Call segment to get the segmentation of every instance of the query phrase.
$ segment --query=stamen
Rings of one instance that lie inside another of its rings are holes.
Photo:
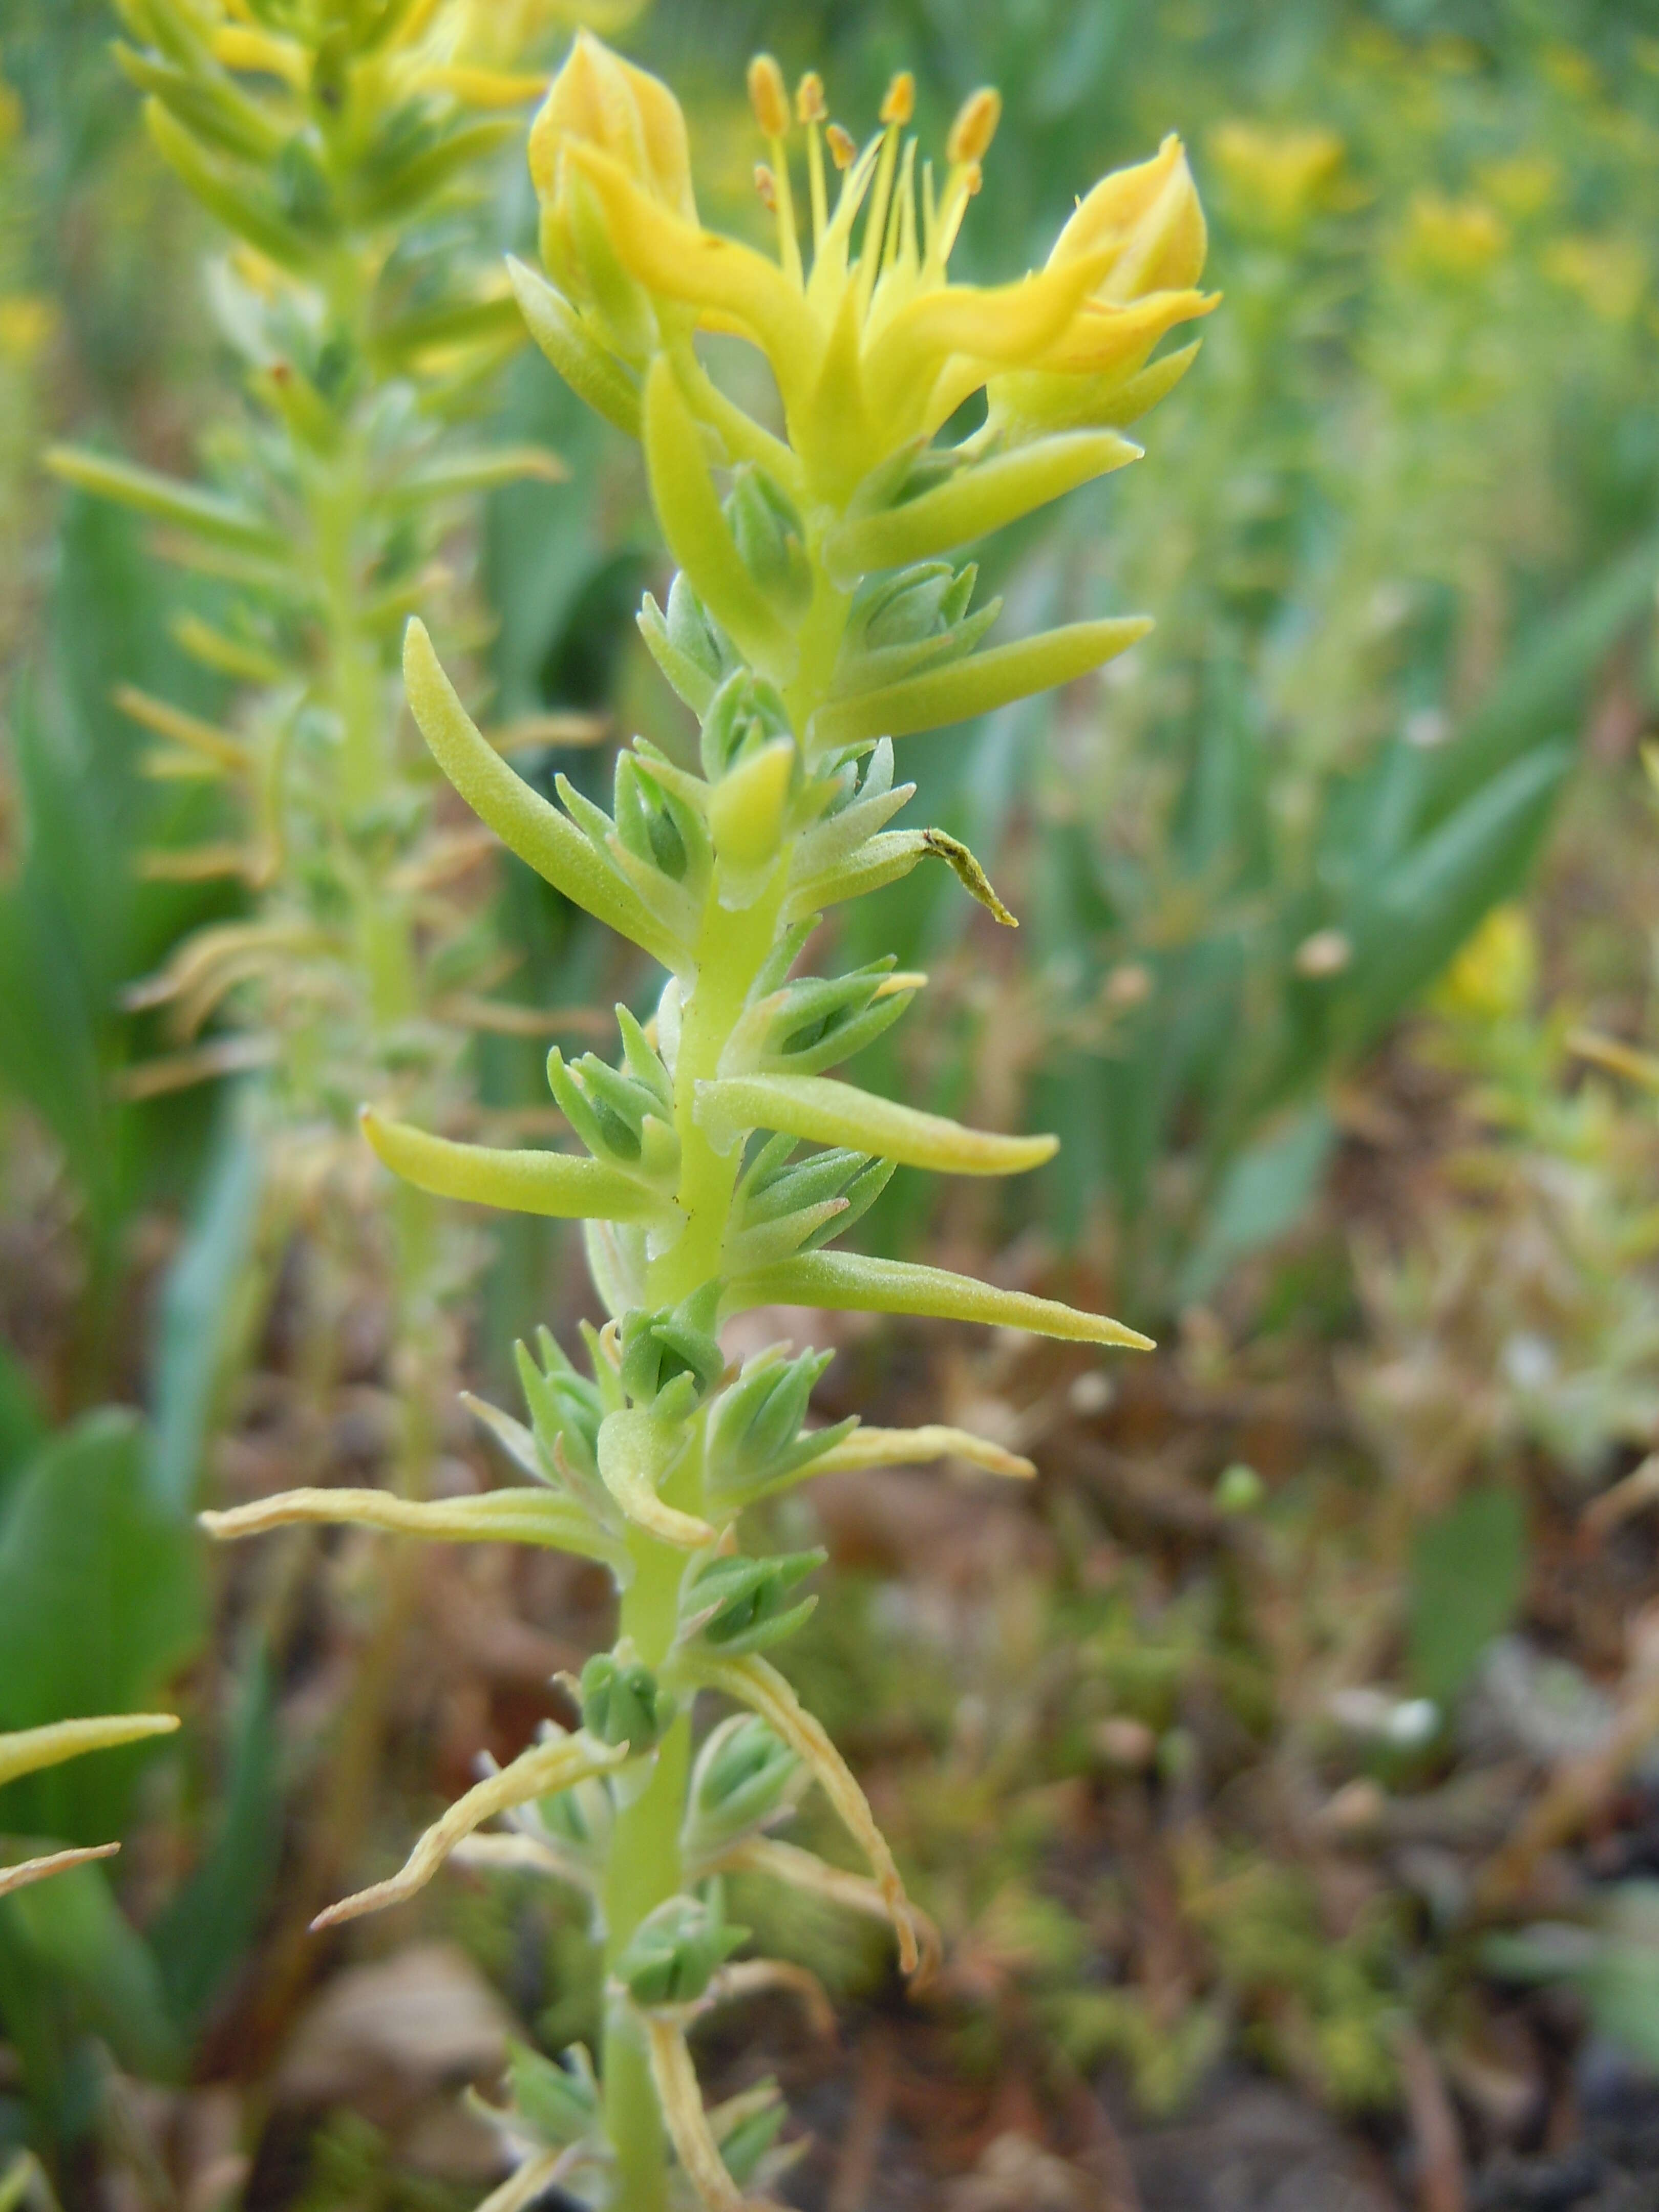
[[[827,222],[827,199],[823,164],[822,125],[827,115],[823,81],[816,72],[810,72],[802,78],[796,94],[796,114],[806,129],[810,208],[815,258]]]
[[[773,56],[763,53],[753,57],[747,71],[747,88],[757,121],[769,143],[773,161],[763,185],[757,169],[756,181],[763,202],[777,217],[780,264],[799,288],[804,280],[784,142],[792,126],[790,105],[781,70]]]
[[[955,118],[947,141],[947,157],[952,167],[981,161],[989,148],[1000,121],[1002,103],[1000,93],[994,87],[983,87],[970,94]]]
[[[900,129],[914,110],[914,80],[905,72],[893,79],[881,108],[881,118],[885,127],[880,144],[879,161],[858,264],[858,302],[860,317],[866,316],[885,250],[889,212],[898,155]]]
[[[890,127],[902,127],[911,121],[915,112],[915,86],[913,73],[901,70],[890,81],[879,112],[880,122]]]
[[[763,52],[751,58],[747,73],[747,87],[751,106],[763,135],[774,141],[787,137],[791,123],[789,103],[781,70],[774,58]]]
[[[858,149],[856,142],[849,132],[838,124],[832,122],[826,126],[825,140],[837,171],[846,171],[856,159]]]
[[[753,180],[758,196],[769,212],[776,214],[778,204],[775,176],[769,166],[764,163],[757,163],[754,167]]]

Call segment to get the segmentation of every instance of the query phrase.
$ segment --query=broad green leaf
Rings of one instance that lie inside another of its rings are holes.
[[[270,1903],[283,1842],[281,1746],[276,1728],[276,1690],[263,1648],[257,1646],[245,1668],[226,1731],[224,1773],[215,1795],[212,1828],[199,1861],[173,1895],[149,1931],[171,2012],[182,2023],[193,2026],[204,2015],[253,1939]]]
[[[1492,1485],[1468,1492],[1450,1510],[1421,1526],[1415,1536],[1409,1573],[1407,1647],[1413,1687],[1446,1706],[1466,1683],[1488,1644],[1511,1625],[1524,1596],[1528,1568],[1525,1516],[1521,1498],[1512,1488]]]
[[[53,1439],[14,1486],[0,1521],[0,1729],[30,1729],[66,1718],[155,1710],[168,1681],[197,1647],[204,1626],[199,1540],[188,1520],[161,1509],[146,1483],[147,1437],[136,1416],[110,1409],[88,1417]],[[141,1751],[112,1751],[19,1781],[0,1796],[0,1828],[91,1845],[121,1834]]]
[[[265,1170],[264,1152],[246,1098],[239,1097],[222,1118],[213,1157],[194,1204],[188,1231],[167,1272],[159,1297],[159,1326],[153,1369],[153,1425],[150,1478],[157,1497],[170,1510],[183,1514],[195,1503],[215,1394],[240,1319],[241,1291],[251,1261]]]
[[[1298,1113],[1287,1125],[1261,1138],[1235,1158],[1223,1177],[1206,1212],[1202,1233],[1182,1270],[1177,1295],[1182,1304],[1207,1298],[1235,1262],[1291,1230],[1316,1194],[1334,1146],[1336,1131],[1322,1102]]]

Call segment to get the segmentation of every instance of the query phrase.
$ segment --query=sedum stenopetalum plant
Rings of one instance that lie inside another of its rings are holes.
[[[563,474],[551,453],[490,442],[479,430],[493,374],[523,343],[522,323],[495,256],[479,250],[501,157],[547,79],[521,66],[568,15],[544,0],[115,0],[126,37],[116,57],[141,93],[153,145],[225,236],[208,289],[224,337],[239,363],[248,406],[203,438],[207,482],[190,483],[80,447],[50,456],[61,477],[152,519],[162,554],[218,581],[223,612],[179,617],[179,642],[240,689],[234,720],[221,727],[129,685],[121,703],[155,742],[146,763],[158,777],[216,782],[231,834],[143,857],[150,875],[240,882],[246,910],[195,932],[132,998],[166,1009],[178,1050],[131,1072],[136,1092],[258,1066],[276,1218],[320,1191],[358,1196],[354,1109],[365,1092],[451,1119],[468,1097],[463,1055],[471,1030],[516,1024],[487,988],[500,969],[469,872],[478,842],[435,818],[436,779],[403,715],[397,642],[410,610],[441,596],[453,549],[481,493],[510,480]],[[405,1384],[434,1369],[442,1291],[460,1269],[428,1203],[408,1192],[395,1211],[394,1304]],[[354,1237],[359,1210],[312,1206],[324,1236]],[[423,1453],[414,1424],[404,1452],[412,1484]],[[465,577],[447,611],[465,615]]]
[[[695,769],[639,739],[618,758],[611,816],[562,783],[562,811],[523,784],[471,723],[418,622],[409,627],[404,669],[414,714],[443,770],[482,818],[566,896],[633,941],[668,971],[651,1024],[619,1007],[620,1061],[550,1056],[550,1082],[581,1150],[503,1152],[454,1143],[369,1111],[364,1127],[383,1160],[428,1191],[584,1222],[605,1326],[586,1331],[585,1373],[546,1335],[519,1360],[530,1421],[477,1409],[528,1481],[480,1497],[419,1504],[373,1492],[301,1491],[210,1519],[222,1536],[304,1520],[556,1547],[606,1565],[620,1592],[619,1639],[583,1670],[580,1729],[555,1729],[448,1809],[397,1875],[324,1915],[335,1921],[410,1897],[451,1854],[543,1867],[586,1893],[609,1975],[602,2065],[520,2057],[508,2127],[523,2161],[494,2203],[524,2204],[556,2180],[588,2203],[649,2212],[674,2203],[736,2207],[775,2170],[779,2111],[769,2094],[705,2112],[685,2035],[704,2007],[786,1969],[727,1960],[744,1937],[722,1917],[719,1875],[754,1870],[890,1920],[906,1971],[922,1962],[925,1933],[858,1783],[769,1655],[806,1616],[817,1553],[771,1556],[744,1547],[745,1510],[817,1473],[959,1455],[1008,1474],[1030,1467],[960,1431],[808,1426],[809,1397],[827,1356],[782,1344],[729,1365],[718,1332],[733,1313],[777,1304],[970,1319],[1110,1346],[1147,1342],[1116,1322],[930,1267],[834,1250],[899,1164],[970,1176],[1019,1173],[1051,1156],[1053,1139],[983,1133],[866,1093],[829,1073],[901,1015],[924,980],[884,960],[838,977],[799,972],[824,914],[938,856],[1007,921],[970,853],[937,831],[889,828],[911,792],[895,781],[893,739],[1085,675],[1134,641],[1144,621],[1100,620],[994,647],[957,548],[1136,456],[1121,426],[1170,387],[1190,356],[1151,357],[1170,327],[1202,312],[1203,221],[1178,143],[1095,186],[1041,271],[988,291],[950,283],[945,266],[998,117],[994,94],[975,94],[953,125],[942,175],[918,161],[908,78],[894,82],[878,133],[861,152],[827,116],[816,76],[790,102],[775,63],[754,64],[750,92],[771,156],[758,181],[778,220],[775,259],[701,228],[681,112],[665,86],[581,36],[538,118],[530,144],[549,281],[515,265],[512,276],[531,330],[575,391],[641,441],[656,513],[679,568],[664,611],[647,597],[640,623],[657,663],[702,726]],[[722,392],[694,349],[699,329],[738,334],[763,352],[782,400],[782,435]],[[769,1834],[809,1783],[820,1784],[870,1869],[856,1878]],[[693,1711],[704,1692],[737,1709],[696,1743]],[[939,434],[981,391],[983,426],[953,445]],[[790,159],[803,149],[811,257],[804,258]]]

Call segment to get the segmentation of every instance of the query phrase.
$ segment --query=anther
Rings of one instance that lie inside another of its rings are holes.
[[[965,163],[961,172],[963,187],[969,197],[977,195],[982,186],[982,169],[978,161]]]
[[[844,172],[851,166],[857,155],[857,145],[851,134],[837,123],[830,122],[825,131],[825,141],[837,170]]]
[[[952,166],[981,161],[991,143],[999,124],[1002,104],[1000,93],[994,87],[983,87],[971,94],[957,112],[947,140],[947,157]]]
[[[754,167],[753,179],[755,188],[763,204],[769,212],[775,213],[778,203],[776,179],[770,167],[764,163],[757,163]]]
[[[908,124],[915,112],[915,88],[914,75],[908,71],[901,71],[894,76],[889,86],[879,112],[879,120],[886,126],[902,126]]]
[[[761,131],[770,140],[784,138],[790,128],[790,109],[785,82],[780,67],[775,58],[764,53],[755,56],[748,66],[747,87],[751,106]]]
[[[797,90],[795,109],[798,120],[804,125],[822,124],[828,115],[823,79],[817,71],[809,71],[802,77]]]

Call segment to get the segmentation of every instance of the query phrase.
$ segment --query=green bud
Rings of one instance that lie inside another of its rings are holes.
[[[717,686],[740,665],[728,641],[703,607],[684,573],[676,574],[670,589],[666,615],[666,634],[672,645]]]
[[[714,1332],[721,1285],[713,1283],[703,1285],[674,1310],[653,1312],[635,1309],[624,1315],[621,1325],[621,1383],[635,1405],[651,1405],[681,1376],[690,1378],[691,1404],[699,1401],[719,1381],[725,1370],[725,1358]]]
[[[573,2046],[558,2063],[524,2044],[509,2041],[507,2075],[513,2112],[536,2140],[550,2148],[562,2148],[597,2133],[599,2117],[599,2096],[588,2054],[582,2045]]]
[[[762,1559],[735,1555],[711,1559],[689,1575],[681,1596],[681,1638],[696,1638],[725,1657],[755,1652],[782,1640],[801,1626],[817,1603],[812,1596],[790,1604],[789,1594],[798,1583],[824,1563],[828,1553],[821,1550]]]
[[[740,669],[726,680],[716,693],[703,721],[701,743],[702,765],[709,782],[717,782],[741,759],[779,738],[793,737],[789,718],[781,696],[773,685]]]
[[[1266,1498],[1266,1487],[1260,1474],[1247,1463],[1235,1462],[1224,1470],[1216,1483],[1213,1494],[1217,1510],[1230,1516],[1240,1516],[1255,1510]]]
[[[747,1831],[762,1826],[787,1804],[801,1770],[798,1755],[757,1715],[740,1712],[717,1724],[700,1749],[690,1781],[683,1845],[689,1860],[709,1859]]]
[[[537,1350],[540,1364],[522,1341],[515,1345],[515,1362],[536,1441],[550,1468],[556,1465],[556,1448],[562,1446],[565,1462],[591,1480],[597,1480],[597,1437],[605,1410],[598,1385],[576,1373],[547,1328],[538,1330]]]
[[[750,576],[785,615],[799,617],[811,600],[813,572],[805,551],[803,524],[793,504],[777,485],[752,463],[739,465],[723,509],[740,556]]]
[[[662,1689],[652,1671],[619,1646],[616,1652],[594,1654],[584,1666],[580,1676],[582,1723],[588,1734],[610,1745],[628,1744],[637,1755],[654,1747],[672,1721],[677,1706],[674,1698]]]
[[[636,2003],[646,2007],[690,2003],[703,1995],[714,1972],[748,1936],[750,1930],[724,1923],[700,1899],[678,1895],[666,1900],[643,1920],[616,1962],[616,1972]]]
[[[766,2102],[760,2103],[757,2093],[749,2093],[755,2100],[754,2108],[743,2110],[732,2126],[719,2138],[721,2160],[740,2190],[756,2179],[764,2160],[775,2145],[787,2114],[785,2106],[773,2083],[768,2082],[757,2087],[773,2091]]]

